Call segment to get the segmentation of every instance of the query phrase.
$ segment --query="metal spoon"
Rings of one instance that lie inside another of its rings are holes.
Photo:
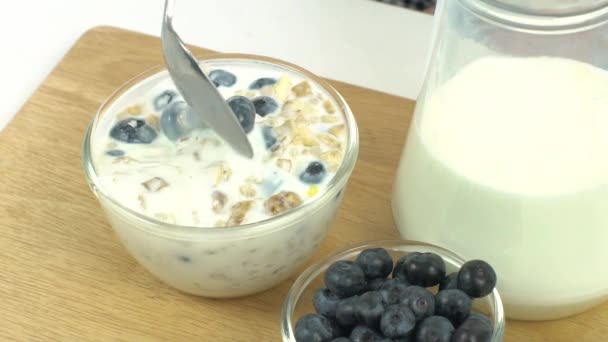
[[[253,150],[245,132],[236,117],[215,86],[201,70],[197,61],[174,30],[172,24],[174,0],[166,0],[164,11],[161,39],[166,66],[173,81],[185,100],[195,113],[201,117],[202,121],[212,129],[236,151],[247,158],[253,158]]]

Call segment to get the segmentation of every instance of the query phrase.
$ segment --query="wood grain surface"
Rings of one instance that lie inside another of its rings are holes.
[[[106,221],[96,200],[86,185],[81,166],[81,143],[86,127],[103,100],[124,82],[146,69],[162,62],[159,39],[106,26],[89,30],[75,45],[0,135],[0,341],[280,341],[280,311],[283,300],[295,276],[271,290],[244,298],[225,300],[205,299],[184,294],[170,288],[154,278],[135,262],[122,247]],[[399,237],[394,227],[389,203],[392,181],[414,105],[413,101],[337,82],[330,82],[342,93],[354,111],[361,133],[360,158],[350,182],[339,216],[315,258],[357,242]],[[583,314],[559,321],[530,323],[509,321],[507,325],[506,341],[608,341],[608,304]],[[209,52],[195,47],[197,55]]]

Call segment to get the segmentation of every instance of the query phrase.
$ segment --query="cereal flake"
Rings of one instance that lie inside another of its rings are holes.
[[[254,202],[250,200],[246,201],[242,201],[237,203],[231,207],[231,214],[226,224],[229,226],[233,226],[240,225],[245,219],[246,215],[253,205]]]
[[[131,105],[133,106],[129,106],[126,110],[127,113],[131,115],[141,115],[142,113],[142,106],[138,105]]]
[[[337,123],[339,122],[339,118],[337,116],[333,115],[323,115],[321,118],[321,122],[324,123]]]
[[[244,196],[247,197],[253,197],[255,196],[257,192],[255,187],[253,184],[249,183],[244,183],[246,184],[242,184],[239,188],[240,193]]]
[[[160,130],[160,117],[156,115],[152,114],[151,114],[147,116],[145,120],[149,125],[158,130],[159,128]]]
[[[323,102],[323,106],[327,113],[332,114],[334,114],[336,111],[334,106],[330,100],[326,100]]]
[[[214,191],[212,194],[212,209],[216,214],[222,211],[226,204],[228,200],[227,196],[224,192],[218,191]]]
[[[150,179],[142,183],[141,183],[146,189],[147,190],[151,192],[157,192],[163,189],[164,188],[169,186],[169,183],[162,178],[158,177],[154,177]]]
[[[161,221],[168,223],[173,224],[176,222],[175,215],[172,213],[163,212],[159,212],[155,214],[154,213],[154,218]]]
[[[290,77],[286,75],[284,75],[280,77],[278,81],[273,87],[274,92],[277,98],[282,101],[285,101],[289,95],[290,91],[291,84],[292,82]]]
[[[324,144],[330,147],[335,148],[339,148],[341,144],[340,143],[337,138],[330,134],[320,133],[321,134],[317,134],[316,138]]]
[[[319,187],[316,185],[312,185],[308,188],[307,193],[309,197],[311,197],[315,196],[318,192],[319,191]]]
[[[266,200],[264,204],[265,208],[271,215],[275,216],[293,208],[295,208],[301,205],[302,201],[299,196],[299,195],[294,192],[288,191],[283,191],[271,196]]]
[[[336,137],[340,137],[344,136],[345,130],[345,126],[343,125],[336,125],[329,129],[329,133]]]
[[[292,168],[292,161],[289,159],[280,158],[276,160],[276,164],[278,168],[285,170],[286,172],[290,172]]]
[[[311,95],[312,93],[312,89],[308,81],[303,81],[293,87],[292,90],[296,95],[297,97],[301,97]]]

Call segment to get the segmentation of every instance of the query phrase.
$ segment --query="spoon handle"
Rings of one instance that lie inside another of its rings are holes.
[[[197,61],[174,30],[172,24],[174,5],[174,0],[166,0],[161,35],[161,39],[165,62],[171,78],[187,103],[191,106],[194,112],[212,129],[236,151],[247,158],[253,158],[253,150],[245,132],[236,117],[215,86],[202,71]]]

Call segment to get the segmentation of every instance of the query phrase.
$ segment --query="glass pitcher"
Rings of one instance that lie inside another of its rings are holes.
[[[484,259],[494,266],[498,275],[498,285],[508,317],[527,320],[553,319],[575,314],[601,303],[608,294],[608,124],[608,0],[446,0],[439,3],[430,59],[423,91],[419,98],[394,185],[393,202],[394,219],[402,237],[440,245],[469,259]]]

